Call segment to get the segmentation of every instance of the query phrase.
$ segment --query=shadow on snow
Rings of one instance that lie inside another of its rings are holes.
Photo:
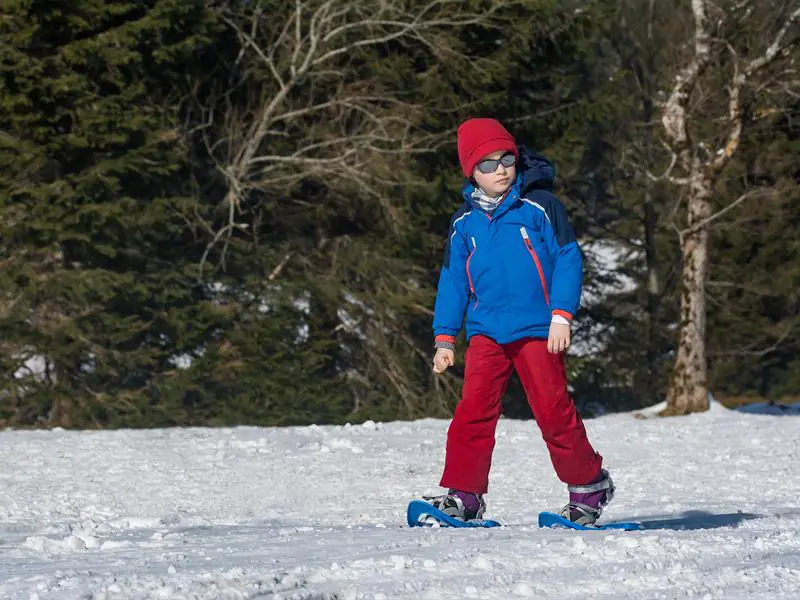
[[[742,512],[718,514],[697,510],[699,511],[687,511],[679,516],[669,517],[646,517],[631,519],[641,524],[642,530],[656,530],[660,529],[679,530],[701,530],[731,527],[738,527],[742,522],[755,519],[764,518],[764,515]]]

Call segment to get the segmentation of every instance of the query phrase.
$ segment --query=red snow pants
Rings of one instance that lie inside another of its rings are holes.
[[[573,485],[583,485],[591,482],[599,475],[603,459],[592,447],[587,437],[585,429],[567,389],[563,354],[553,354],[547,351],[547,340],[529,338],[502,345],[485,336],[474,335],[467,350],[463,392],[448,431],[445,467],[440,483],[442,487],[481,494],[487,492],[496,427],[501,411],[501,401],[513,369],[517,371],[533,413],[549,452],[555,472],[562,482]]]

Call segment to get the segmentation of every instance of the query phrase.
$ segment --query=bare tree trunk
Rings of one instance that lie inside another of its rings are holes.
[[[708,268],[708,227],[702,227],[692,230],[692,226],[704,222],[711,215],[713,192],[712,183],[702,170],[698,169],[692,174],[689,190],[688,218],[691,232],[682,239],[682,283],[680,332],[677,353],[667,399],[667,406],[662,415],[681,415],[709,410],[708,394],[706,346],[706,287]]]

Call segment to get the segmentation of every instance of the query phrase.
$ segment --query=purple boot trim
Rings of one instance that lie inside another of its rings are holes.
[[[459,498],[464,503],[465,512],[468,516],[468,518],[473,518],[478,512],[481,507],[480,497],[474,493],[457,490],[450,490],[448,493]]]
[[[569,492],[569,502],[584,504],[593,508],[599,508],[606,497],[606,490],[600,490],[600,491],[588,493],[579,493]],[[604,480],[606,475],[601,472],[598,476],[586,485],[590,485]]]

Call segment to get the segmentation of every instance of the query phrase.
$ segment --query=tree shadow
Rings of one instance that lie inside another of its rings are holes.
[[[736,408],[736,411],[748,414],[768,415],[777,416],[800,416],[800,404],[784,404],[773,402],[768,402],[764,403],[755,403],[743,405]]]
[[[679,516],[659,518],[646,517],[634,519],[641,524],[642,530],[655,530],[659,529],[680,530],[700,530],[730,527],[738,527],[743,521],[764,518],[764,515],[740,512],[723,514],[716,514],[700,510],[685,512]]]

